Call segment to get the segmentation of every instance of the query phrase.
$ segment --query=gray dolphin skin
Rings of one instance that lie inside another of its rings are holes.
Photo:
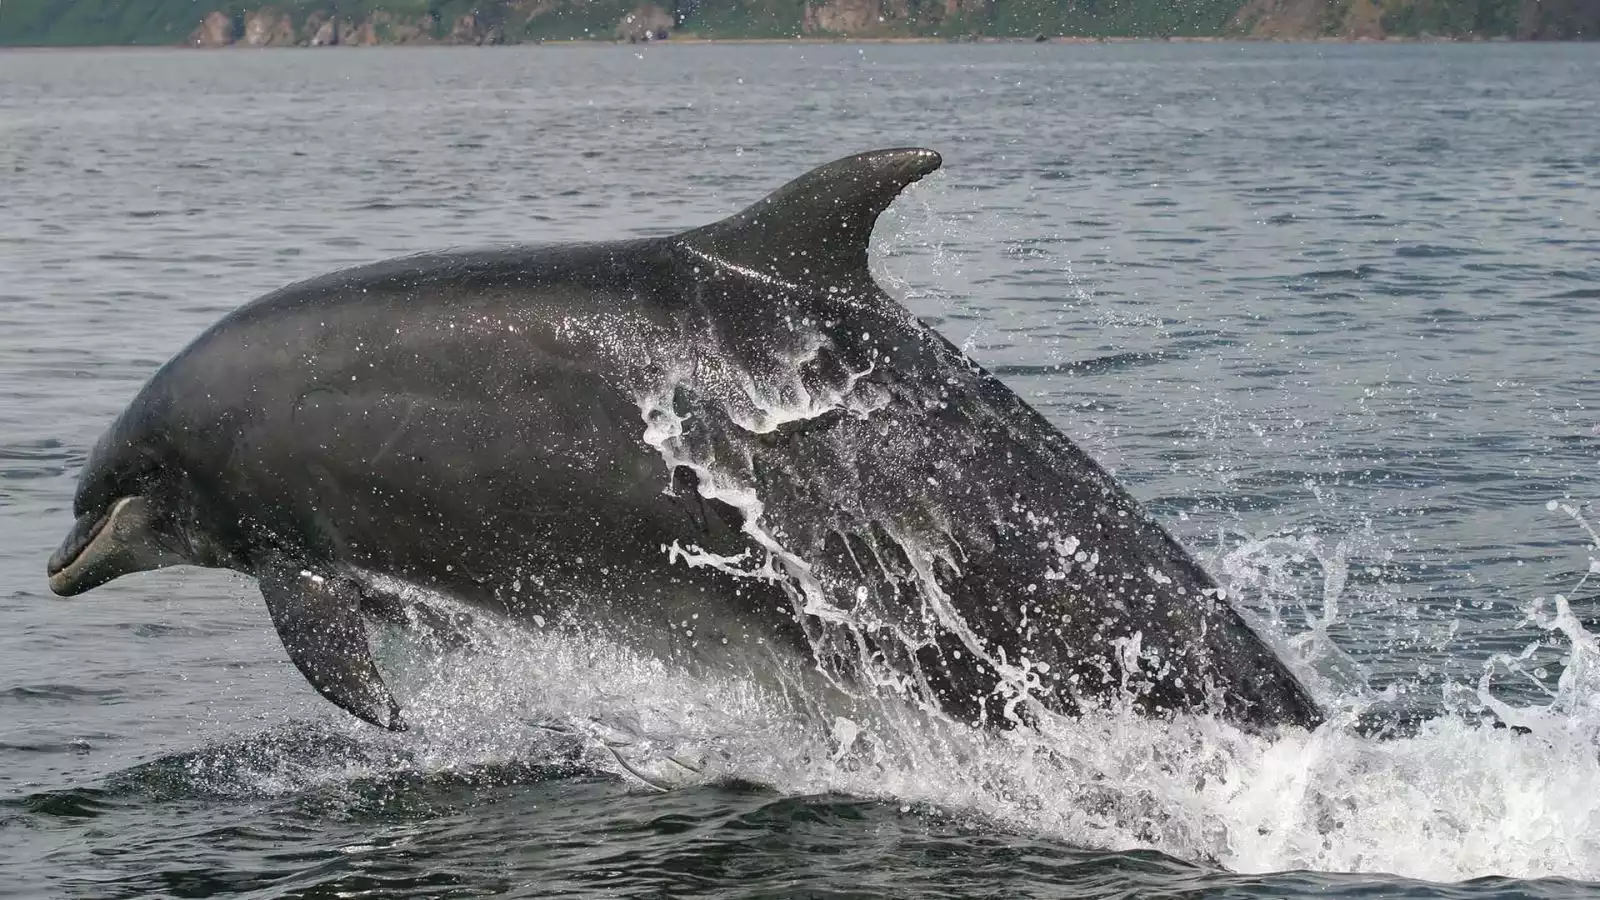
[[[229,568],[255,577],[289,657],[318,692],[354,716],[394,730],[406,724],[370,653],[366,620],[417,621],[409,584],[516,621],[597,634],[692,667],[757,666],[786,654],[855,696],[898,697],[959,722],[1005,727],[1122,704],[1148,714],[1211,713],[1249,728],[1318,725],[1322,714],[1305,689],[1232,607],[1214,581],[1111,477],[1015,394],[884,293],[867,271],[873,223],[903,189],[940,167],[936,152],[900,148],[852,156],[815,169],[729,219],[659,239],[425,254],[337,272],[277,290],[227,315],[160,369],[102,437],[83,471],[74,502],[76,524],[47,566],[52,590],[72,596],[126,574],[180,564]]]

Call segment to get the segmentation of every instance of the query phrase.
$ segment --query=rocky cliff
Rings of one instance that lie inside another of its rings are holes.
[[[2,0],[0,45],[144,44],[185,43],[196,46],[298,46],[436,43],[477,45],[548,40],[654,40],[675,35],[717,38],[884,37],[972,38],[1217,36],[1273,39],[1435,37],[1455,38],[1600,39],[1600,0],[272,0]]]
[[[189,35],[186,44],[202,47],[246,46],[251,47],[286,46],[361,46],[383,44],[453,44],[476,45],[504,43],[504,30],[497,21],[483,19],[473,13],[463,13],[446,22],[431,14],[407,15],[378,10],[346,18],[331,11],[314,10],[309,12],[268,6],[236,13],[220,10],[209,11]]]

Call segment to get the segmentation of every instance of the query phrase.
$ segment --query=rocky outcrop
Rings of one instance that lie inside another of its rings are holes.
[[[190,45],[201,47],[224,47],[234,43],[234,23],[231,16],[221,11],[212,11],[205,16],[187,40]]]
[[[891,24],[879,0],[823,0],[807,3],[804,11],[802,28],[807,34],[824,33],[843,35],[865,35],[888,30]]]
[[[1377,0],[1351,0],[1341,21],[1338,36],[1354,40],[1381,40],[1387,36],[1383,22],[1384,7]]]
[[[241,43],[250,46],[291,46],[300,42],[292,20],[287,13],[271,8],[263,8],[247,13],[244,18],[243,34],[238,38]]]
[[[234,45],[257,47],[292,46],[316,46],[436,43],[433,18],[426,16],[406,17],[379,10],[356,20],[341,19],[337,22],[322,11],[313,12],[298,24],[290,12],[274,7],[263,7],[245,12],[240,20],[221,11],[209,12],[189,37],[188,44],[203,47],[220,47]],[[459,19],[447,40],[455,43],[478,44],[498,42],[502,39],[498,31],[480,26],[473,15]]]
[[[377,43],[400,44],[417,44],[436,43],[433,32],[434,20],[431,16],[409,17],[397,16],[383,10],[373,12],[370,20],[373,25],[373,35]]]
[[[1386,6],[1396,6],[1394,0],[1249,0],[1233,18],[1231,25],[1248,36],[1265,39],[1305,39],[1321,37],[1332,37],[1350,40],[1381,40],[1388,37],[1385,26]]]
[[[341,35],[340,44],[348,46],[374,46],[380,44],[375,23],[370,18],[351,24],[348,30]]]
[[[304,43],[310,46],[329,46],[338,44],[338,33],[334,22],[326,18],[320,13],[312,13],[305,23],[302,33],[304,37]]]
[[[1326,33],[1330,27],[1336,27],[1337,19],[1330,17],[1330,4],[1325,0],[1250,0],[1235,15],[1231,24],[1244,34],[1261,39],[1279,39],[1313,37]]]
[[[916,35],[955,38],[992,34],[1024,38],[1048,26],[1033,16],[1062,15],[1047,27],[1064,27],[1061,33],[1092,34],[1109,27],[1132,34],[1152,34],[1105,11],[1118,5],[1112,0],[672,0],[481,0],[467,12],[437,20],[434,13],[408,14],[367,7],[318,5],[318,0],[272,0],[279,5],[217,8],[205,13],[189,35],[189,44],[204,47],[239,45],[257,47],[440,43],[486,46],[550,36],[642,41],[662,38],[675,31],[696,32],[699,21],[716,22],[712,36],[739,36],[738,22],[748,19],[759,34],[874,38]],[[1400,37],[1559,39],[1600,39],[1600,0],[1234,0],[1241,4],[1230,20],[1212,25],[1219,34],[1270,39],[1334,38],[1364,41]],[[1016,4],[1028,3],[1028,15],[1019,16]],[[202,10],[216,0],[196,0]],[[147,0],[121,0],[133,6]]]
[[[503,25],[487,20],[475,13],[469,13],[458,16],[446,38],[447,43],[467,45],[491,45],[505,43],[505,35]]]
[[[989,19],[995,0],[945,0],[933,3],[919,3],[914,0],[811,0],[804,8],[800,30],[806,34],[852,36],[884,36],[909,33],[916,34],[938,33],[946,26],[959,25],[964,32],[979,30]]]

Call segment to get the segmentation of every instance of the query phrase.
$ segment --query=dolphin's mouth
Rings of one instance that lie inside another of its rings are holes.
[[[61,596],[73,596],[105,583],[123,574],[171,564],[172,561],[156,559],[150,538],[150,512],[145,498],[136,495],[119,498],[99,517],[81,516],[46,566],[51,590]]]
[[[88,514],[78,517],[76,524],[50,559],[47,566],[48,574],[53,577],[61,573],[80,558],[86,548],[103,532],[105,527],[122,507],[133,498],[126,497],[118,500],[102,515],[92,518]]]

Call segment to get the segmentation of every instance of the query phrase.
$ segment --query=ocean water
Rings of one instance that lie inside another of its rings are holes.
[[[0,896],[247,896],[1568,897],[1600,893],[1600,45],[1127,45],[798,45],[0,53]],[[502,630],[479,655],[442,655],[395,633],[380,636],[380,658],[418,727],[382,735],[322,702],[288,663],[250,580],[190,568],[129,577],[70,602],[48,594],[43,563],[69,527],[74,478],[96,437],[159,364],[227,310],[280,285],[345,265],[444,246],[661,234],[728,214],[818,163],[861,150],[901,144],[939,149],[947,168],[897,201],[874,235],[878,279],[1104,462],[1217,575],[1335,715],[1318,732],[1252,737],[1203,718],[1156,723],[1107,717],[1020,738],[805,720],[754,685],[688,678],[614,648]],[[1348,723],[1371,708],[1410,722],[1389,740],[1360,736]]]

